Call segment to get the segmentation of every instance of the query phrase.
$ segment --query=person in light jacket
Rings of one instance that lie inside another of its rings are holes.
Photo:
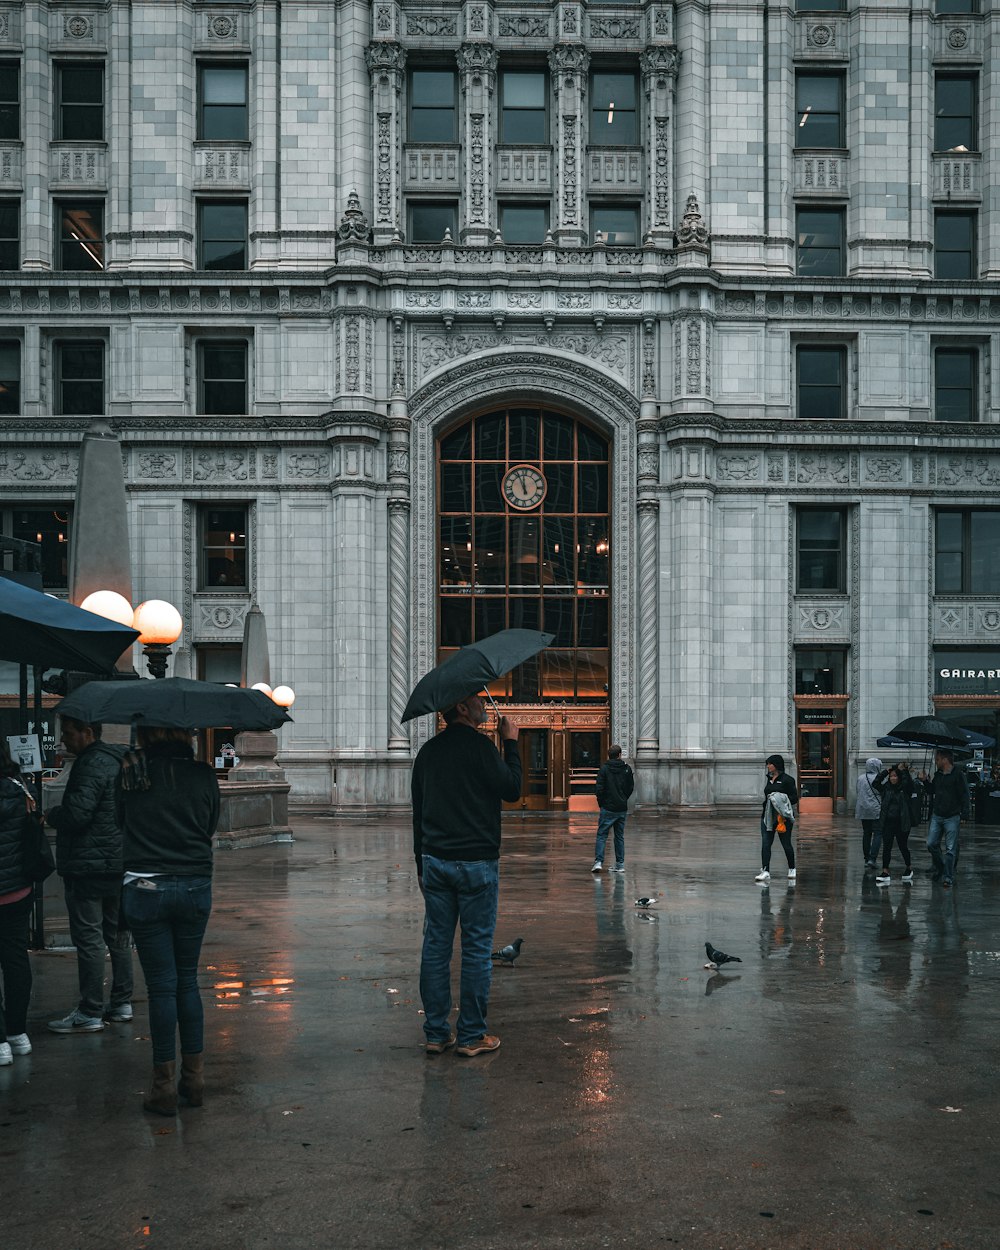
[[[864,860],[866,869],[875,869],[879,848],[879,840],[873,841],[878,838],[878,825],[880,814],[880,798],[874,787],[874,781],[884,767],[880,758],[872,757],[866,760],[865,772],[858,774],[857,782],[855,815],[862,825],[862,836]]]

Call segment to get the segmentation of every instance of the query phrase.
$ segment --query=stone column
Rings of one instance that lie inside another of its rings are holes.
[[[25,4],[20,14],[23,27],[24,58],[31,71],[25,75],[23,113],[31,121],[24,129],[25,138],[22,153],[22,173],[24,192],[24,236],[21,246],[21,266],[22,270],[47,271],[53,269],[53,210],[48,192],[49,174],[49,142],[53,137],[52,83],[53,77],[48,45],[48,6],[37,3]]]
[[[673,46],[655,45],[643,50],[640,60],[645,101],[647,167],[649,171],[647,194],[647,223],[646,240],[658,246],[671,246],[673,231],[672,227],[673,211],[673,102],[679,53]]]
[[[492,173],[494,138],[492,124],[492,104],[496,83],[497,54],[495,48],[481,43],[464,43],[457,53],[464,118],[463,165],[464,195],[462,199],[463,220],[460,229],[461,243],[473,245],[484,245],[492,239],[491,221]]]
[[[396,319],[393,331],[393,351],[392,398],[390,402],[387,468],[389,490],[388,509],[388,549],[387,566],[389,623],[388,676],[389,750],[409,753],[409,734],[401,719],[411,685],[410,656],[410,423],[403,391],[405,383],[402,367],[402,353],[405,330],[401,319]]]
[[[590,56],[588,51],[578,44],[560,43],[548,54],[556,104],[555,130],[556,138],[555,157],[557,180],[555,239],[560,245],[575,246],[587,244],[588,230],[584,217],[584,190],[583,185],[586,105]]]
[[[391,41],[375,41],[367,49],[366,60],[371,79],[374,150],[374,243],[384,244],[401,235],[400,219],[401,205],[400,183],[401,165],[401,103],[406,52],[399,43]]]
[[[638,427],[638,535],[637,552],[638,644],[637,761],[645,757],[654,762],[659,748],[658,710],[660,693],[658,636],[659,632],[659,501],[655,493],[659,478],[659,454],[657,424],[654,411],[648,419],[640,419]]]

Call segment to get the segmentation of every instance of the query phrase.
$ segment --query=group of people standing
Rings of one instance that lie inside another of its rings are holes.
[[[867,759],[865,772],[858,776],[855,816],[862,822],[862,843],[866,870],[877,871],[876,884],[883,886],[891,883],[891,862],[893,846],[898,846],[905,868],[902,879],[905,884],[913,881],[913,872],[909,841],[910,832],[921,822],[924,796],[929,798],[929,822],[927,847],[932,859],[932,879],[948,889],[953,885],[959,850],[960,822],[970,816],[970,794],[964,773],[955,767],[953,753],[945,748],[935,752],[935,771],[932,777],[923,771],[915,776],[906,762],[884,767],[881,759],[874,757]],[[877,866],[880,849],[882,862],[880,871]]]
[[[219,789],[213,768],[195,760],[190,733],[178,728],[139,728],[137,752],[103,742],[103,726],[63,718],[61,728],[64,745],[75,758],[61,803],[46,814],[46,822],[56,830],[56,864],[63,881],[71,939],[77,951],[79,994],[77,1004],[66,1016],[48,1023],[53,1034],[99,1033],[108,1024],[132,1020],[132,945],[134,941],[146,982],[153,1053],[152,1084],[142,1104],[148,1112],[175,1115],[179,1096],[195,1107],[203,1102],[203,1008],[197,983],[198,960],[211,908],[212,842],[219,816]],[[0,1067],[33,1050],[26,1030],[32,980],[28,953],[32,884],[29,865],[25,786],[0,737],[0,967],[4,990],[0,997]],[[110,999],[104,1001],[106,950],[111,962]],[[181,1070],[176,1072],[176,1040],[180,1032]]]

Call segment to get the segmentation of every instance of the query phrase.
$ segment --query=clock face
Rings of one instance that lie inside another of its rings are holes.
[[[517,465],[510,469],[503,479],[502,488],[504,497],[510,507],[520,511],[526,511],[538,507],[544,499],[547,491],[547,482],[540,470],[528,465]]]

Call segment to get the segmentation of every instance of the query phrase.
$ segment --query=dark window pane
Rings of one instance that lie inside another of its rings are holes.
[[[574,572],[575,564],[575,540],[574,523],[572,518],[548,518],[544,520],[543,537],[543,565],[542,582],[544,586],[554,592],[559,589],[571,590],[575,582]]]
[[[474,580],[478,586],[495,589],[501,593],[505,589],[507,570],[506,535],[506,523],[503,517],[476,517],[474,528],[474,548],[473,552],[475,563]]]
[[[506,627],[505,622],[505,602],[503,598],[478,598],[474,599],[474,635],[475,639],[485,638],[502,630]]]
[[[65,65],[58,67],[60,101],[59,120],[59,138],[65,140],[102,140],[104,136],[104,69],[102,65]]]
[[[247,68],[243,66],[204,66],[202,70],[202,95],[204,103],[210,105],[245,105],[247,101]]]
[[[935,215],[935,277],[945,279],[967,279],[975,276],[975,215],[971,213],[952,213],[940,212]]]
[[[540,630],[541,602],[538,598],[518,598],[510,598],[508,616],[508,628],[518,628],[534,630]]]
[[[961,552],[962,548],[962,513],[949,511],[938,511],[936,519],[936,543],[938,551]]]
[[[609,645],[609,606],[607,598],[590,598],[577,601],[577,647],[597,647],[604,648]]]
[[[442,460],[466,460],[471,458],[472,451],[471,444],[471,425],[466,421],[453,433],[442,438],[440,454]]]
[[[839,210],[803,210],[797,212],[797,273],[808,276],[841,276],[843,272],[843,212]]]
[[[59,372],[59,406],[62,414],[71,415],[103,413],[104,407],[104,344],[95,342],[67,342],[57,346],[57,357]]]
[[[608,521],[604,518],[581,518],[578,522],[577,542],[579,549],[577,555],[577,584],[582,587],[607,588],[609,581],[609,547],[607,535]]]
[[[605,243],[621,246],[635,246],[639,240],[639,210],[634,206],[611,207],[607,206],[596,206],[591,211],[591,236],[595,241],[599,231]]]
[[[215,414],[241,414],[247,411],[247,344],[242,342],[214,342],[200,345],[202,376],[202,412]]]
[[[551,645],[555,647],[572,647],[574,643],[574,620],[575,600],[570,598],[547,598],[544,602],[544,630],[555,635],[554,641]]]
[[[491,414],[477,419],[475,425],[475,457],[480,460],[502,460],[506,458],[506,418],[504,414]]]
[[[976,419],[976,378],[978,355],[974,350],[949,350],[938,350],[935,354],[935,417],[939,420],[951,420],[970,421]]]
[[[21,541],[37,543],[41,546],[42,578],[45,589],[62,589],[68,586],[68,562],[72,509],[71,505],[65,504],[52,508],[18,509],[13,512],[12,536]]]
[[[202,512],[202,553],[201,582],[203,588],[218,586],[243,589],[247,584],[247,512],[245,508],[216,509],[212,508]]]
[[[846,0],[796,0],[796,10],[801,12],[818,11],[822,11],[837,12],[846,10]]]
[[[608,445],[607,440],[584,425],[577,425],[578,455],[580,460],[595,461],[608,460]]]
[[[795,694],[847,694],[845,672],[845,652],[838,650],[817,650],[797,648],[795,654]]]
[[[0,415],[16,415],[20,408],[20,345],[17,341],[0,342]]]
[[[590,143],[598,145],[633,145],[637,143],[636,86],[635,76],[630,74],[598,72],[591,76],[591,96]]]
[[[64,381],[73,380],[101,380],[103,376],[103,344],[84,343],[78,344],[67,343],[62,345],[60,354],[61,360],[61,374]]]
[[[938,594],[962,592],[962,553],[939,552],[936,557],[935,588]]]
[[[514,110],[504,110],[502,118],[502,142],[508,144],[543,144],[546,140],[546,116],[544,111]]]
[[[415,71],[410,75],[410,113],[408,139],[414,142],[453,142],[457,137],[455,96],[455,74],[451,71]]]
[[[103,384],[95,382],[63,382],[61,410],[64,415],[80,415],[102,413],[104,407]]]
[[[800,590],[842,590],[844,517],[843,512],[811,509],[802,509],[798,516],[798,584]]]
[[[608,511],[608,476],[606,468],[602,465],[583,464],[578,467],[579,487],[577,510],[582,513],[603,513]]]
[[[455,203],[412,203],[409,207],[409,233],[411,241],[417,243],[441,243],[447,230],[454,241],[457,229],[457,209]]]
[[[834,420],[842,418],[844,414],[843,397],[843,375],[844,357],[842,349],[799,348],[796,355],[798,390],[798,414],[801,419]]]
[[[207,202],[199,205],[201,241],[201,268],[210,270],[233,269],[245,269],[247,265],[246,244],[247,220],[247,206],[245,202]]]
[[[0,139],[11,139],[16,140],[20,138],[19,80],[20,76],[20,65],[16,62],[0,62]]]
[[[796,78],[796,130],[794,143],[798,147],[819,148],[844,147],[843,118],[843,78],[838,75],[824,75],[800,73]]]
[[[440,612],[440,632],[439,645],[447,647],[458,647],[466,645],[472,641],[472,600],[468,596],[458,598],[442,598]]]
[[[842,526],[842,513],[835,511],[803,510],[800,516],[799,527],[800,545],[804,548],[839,546]]]
[[[460,517],[441,517],[440,523],[439,577],[442,587],[455,586],[466,586],[471,584],[471,574],[472,560],[471,543],[472,529],[468,516]]]
[[[546,76],[544,72],[526,71],[508,71],[502,75],[501,142],[512,144],[544,143],[547,137],[546,128]]]
[[[468,512],[471,508],[471,472],[469,464],[442,464],[441,471],[441,510],[445,512]]]
[[[502,205],[500,209],[500,230],[504,241],[511,244],[531,244],[544,242],[546,232],[548,228],[549,214],[547,205]]]
[[[972,14],[980,12],[979,0],[936,0],[936,11],[937,15],[958,14]]]
[[[502,492],[502,481],[504,474],[504,467],[500,464],[481,464],[476,466],[476,511],[481,512],[503,512],[505,508]]]
[[[0,238],[7,239],[15,239],[19,237],[19,227],[20,205],[18,200],[0,200]]]
[[[970,594],[1000,594],[1000,511],[983,511],[971,512],[970,534],[971,544],[971,575]]]
[[[976,119],[976,79],[972,76],[938,76],[935,83],[935,127],[934,148],[938,151],[946,151],[961,147],[971,151],[977,150]]]
[[[236,242],[210,241],[204,239],[202,247],[202,268],[206,270],[246,270],[246,257],[245,246]]]
[[[541,524],[537,517],[511,517],[509,524],[509,579],[512,593],[541,588],[540,573],[539,547]]]
[[[16,242],[6,241],[0,241],[0,270],[11,270],[19,268],[19,246]]]
[[[571,463],[564,464],[546,464],[545,471],[548,487],[543,506],[546,513],[569,513],[574,511],[574,469]]]
[[[413,107],[453,107],[455,99],[455,75],[453,71],[437,70],[414,70],[411,75],[411,103]]]
[[[204,404],[203,411],[208,414],[243,414],[246,410],[246,388],[244,383],[238,382],[210,381],[206,380],[203,385]]]
[[[103,205],[90,203],[71,205],[63,205],[58,208],[61,255],[61,269],[69,271],[102,270],[104,257],[103,228]]]
[[[543,416],[543,456],[546,461],[557,460],[567,461],[573,459],[573,422],[568,418],[546,412]]]
[[[539,453],[540,412],[536,409],[512,409],[509,416],[509,457],[512,462],[524,460],[537,461]]]
[[[608,679],[608,654],[606,650],[581,650],[577,652],[576,690],[578,698],[597,699],[605,699],[607,695]]]

